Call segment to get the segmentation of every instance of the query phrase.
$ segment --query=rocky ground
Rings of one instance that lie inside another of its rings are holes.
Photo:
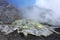
[[[1,21],[6,24],[9,24],[16,19],[18,19],[18,15],[17,17],[18,14],[18,11],[13,7],[8,4],[5,0],[0,0],[0,21]],[[16,31],[8,35],[2,35],[4,34],[0,32],[0,40],[60,40],[60,35],[56,34],[55,33],[47,37],[41,36],[42,37],[37,37],[33,35],[30,35],[30,34],[26,37],[25,38],[23,34],[18,34]],[[58,32],[60,29],[57,29]]]

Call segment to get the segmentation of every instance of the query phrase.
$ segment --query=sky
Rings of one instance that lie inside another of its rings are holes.
[[[43,8],[52,9],[54,13],[53,14],[53,15],[58,17],[59,16],[60,18],[60,0],[37,0],[36,2],[36,6],[37,4],[38,6]]]

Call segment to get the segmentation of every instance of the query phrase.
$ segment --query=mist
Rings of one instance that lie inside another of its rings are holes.
[[[36,1],[35,5],[27,7],[20,9],[22,12],[22,17],[25,18],[33,19],[34,20],[41,23],[46,23],[51,25],[60,26],[60,0],[36,0]]]
[[[37,0],[36,3],[37,6],[41,8],[51,9],[52,11],[51,10],[50,22],[48,22],[49,24],[56,25],[60,25],[60,0]],[[49,13],[48,12],[48,14],[49,14]]]

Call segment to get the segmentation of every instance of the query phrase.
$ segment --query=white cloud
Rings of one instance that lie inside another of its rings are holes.
[[[54,12],[50,14],[52,14],[52,16],[50,16],[52,21],[52,23],[56,24],[54,23],[59,24],[60,24],[59,21],[60,23],[59,19],[60,21],[60,0],[37,0],[36,3],[36,5],[43,8],[50,9]],[[49,13],[48,12],[48,14],[49,14]]]
[[[48,3],[44,0],[36,0],[36,5],[43,8],[48,8],[49,7]]]
[[[36,2],[36,6],[37,5],[40,7],[51,9],[54,11],[54,16],[57,15],[59,15],[60,17],[60,0],[37,0]]]

